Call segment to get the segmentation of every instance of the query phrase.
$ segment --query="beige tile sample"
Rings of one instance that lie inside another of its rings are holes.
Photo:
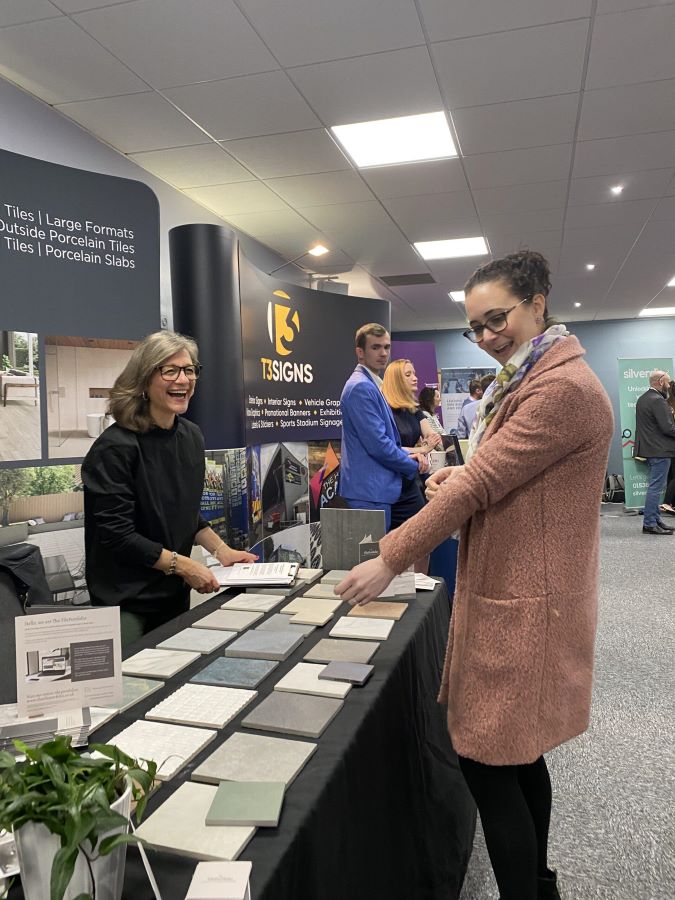
[[[314,598],[306,599],[306,595],[296,598],[282,608],[280,612],[285,615],[293,615],[297,613],[309,612],[312,611],[316,613],[332,614],[342,605],[342,601],[338,598],[328,598],[324,599]]]
[[[334,585],[321,583],[317,584],[313,584],[301,597],[320,599],[330,599],[342,601],[338,595],[334,593]]]
[[[224,609],[221,608],[194,622],[192,627],[199,628],[225,630],[236,632],[241,632],[248,628],[263,617],[263,613],[261,612]]]
[[[404,602],[372,601],[364,605],[356,605],[352,607],[348,614],[351,617],[363,617],[399,620],[407,610],[409,604]]]
[[[334,661],[341,661],[368,664],[380,647],[380,642],[372,641],[326,638],[318,641],[312,649],[303,656],[306,661],[328,663]]]
[[[326,680],[319,680],[319,674],[327,667],[322,664],[298,663],[274,685],[274,691],[283,691],[343,699],[351,688],[349,683]]]

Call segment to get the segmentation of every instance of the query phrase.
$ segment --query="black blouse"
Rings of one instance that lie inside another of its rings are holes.
[[[424,414],[419,408],[413,413],[406,409],[394,409],[392,410],[401,440],[402,447],[414,447],[421,438],[421,422],[424,418]]]

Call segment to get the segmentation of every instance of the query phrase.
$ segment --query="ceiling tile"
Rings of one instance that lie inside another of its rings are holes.
[[[317,114],[327,126],[416,114],[440,110],[443,105],[427,49],[422,47],[372,55],[346,60],[292,69],[287,72]]]
[[[217,144],[212,142],[196,146],[170,149],[131,154],[129,158],[148,171],[179,188],[183,188],[252,180],[252,175]]]
[[[550,209],[502,213],[485,213],[480,217],[486,234],[491,240],[493,236],[502,235],[517,235],[524,231],[542,232],[562,229],[564,213],[564,207],[559,207],[555,209]]]
[[[551,146],[489,153],[468,156],[463,159],[472,190],[478,189],[567,179],[572,157],[572,143]]]
[[[647,220],[655,207],[656,201],[652,199],[633,200],[619,203],[607,203],[570,207],[567,212],[566,225],[571,229],[578,228],[596,227],[601,228],[626,225],[634,227],[636,235]]]
[[[361,170],[361,175],[370,186],[377,196],[384,199],[389,198],[467,190],[468,188],[460,160],[456,158],[400,165],[366,168]]]
[[[669,168],[609,176],[596,176],[588,178],[576,178],[571,181],[568,204],[572,206],[602,203],[618,203],[629,200],[660,197],[666,191],[674,170]],[[610,186],[618,182],[624,185],[624,190],[620,197],[615,197],[611,194]]]
[[[74,18],[80,25],[154,87],[160,88],[259,72],[278,68],[278,64],[232,0],[140,0],[86,12]]]
[[[228,140],[318,127],[320,123],[283,72],[272,72],[170,89],[165,92],[167,96],[215,138],[221,140]]]
[[[671,196],[663,199],[657,204],[652,217],[651,222],[662,222],[675,223],[675,197]],[[672,264],[675,269],[675,258],[674,258]],[[674,257],[675,253],[670,255]]]
[[[465,155],[503,150],[559,144],[571,141],[574,134],[579,95],[575,93],[558,96],[526,100],[455,110],[453,116],[462,150]]]
[[[556,181],[478,189],[474,190],[473,194],[480,215],[496,213],[508,213],[551,209],[564,206],[566,201],[567,181],[561,179]]]
[[[446,292],[463,289],[465,283],[477,268],[488,260],[488,256],[459,259],[455,259],[428,261],[429,269],[438,282],[443,285]],[[460,309],[463,313],[463,307],[456,307]]]
[[[161,97],[155,93],[149,92],[67,104],[55,107],[65,115],[73,119],[95,135],[125,153],[192,145],[204,140],[204,134]]]
[[[58,6],[64,13],[73,13],[105,6],[111,5],[115,0],[53,0],[54,5]]]
[[[435,44],[432,51],[445,97],[450,109],[572,92],[580,90],[589,20],[575,21],[498,33]]]
[[[597,7],[597,15],[603,14],[641,8],[661,4],[663,5],[670,0],[598,0]]]
[[[290,259],[297,256],[322,237],[321,233],[294,210],[287,208],[280,210],[227,216],[228,220],[232,225],[271,247]],[[310,265],[312,258],[298,261]]]
[[[25,23],[61,15],[60,10],[48,0],[5,0],[0,7],[0,27],[8,26]]]
[[[401,48],[424,43],[424,38],[414,4],[408,0],[341,0],[338,4],[332,0],[297,0],[293,4],[281,3],[276,0],[239,0],[240,6],[276,56],[284,66],[299,65]]]
[[[636,135],[600,140],[577,142],[573,174],[574,178],[616,174],[671,167],[675,158],[675,130],[659,133]]]
[[[636,229],[631,225],[624,224],[597,228],[585,227],[566,228],[563,243],[563,251],[581,248],[590,254],[594,255],[598,252],[606,252],[613,250],[618,254],[620,249],[624,256],[629,250],[637,235]]]
[[[0,29],[0,74],[41,99],[52,104],[146,90],[146,85],[108,52],[66,17],[61,17]]]
[[[594,28],[586,82],[587,89],[612,86],[675,77],[675,54],[673,50],[673,35],[675,31],[675,4],[664,6],[656,6],[596,17]]]
[[[323,128],[277,135],[224,142],[225,149],[246,166],[257,176],[264,179],[286,176],[317,173],[351,169],[351,165],[332,139]]]
[[[411,242],[440,239],[447,239],[478,236],[482,233],[471,196],[467,191],[451,193],[387,199],[383,203]]]
[[[655,131],[675,130],[675,79],[588,91],[584,95],[578,137],[580,141]]]
[[[588,242],[574,246],[564,245],[560,253],[560,269],[567,274],[572,274],[582,278],[590,285],[594,285],[599,277],[613,276],[626,257],[633,239],[633,235],[627,237],[625,231],[623,239],[617,241],[607,237],[604,229],[597,231]],[[593,272],[586,271],[584,266],[588,263],[593,263],[596,267]],[[587,234],[590,229],[583,229]]]
[[[347,203],[372,200],[372,193],[357,173],[351,171],[304,175],[272,179],[265,182],[293,207],[305,207],[335,203]]]
[[[582,17],[590,15],[592,0],[568,0],[563,4],[556,0],[464,0],[419,0],[424,22],[432,41],[437,41],[509,30]]]
[[[538,229],[531,231],[524,228],[518,231],[499,233],[491,236],[489,241],[492,257],[498,258],[508,255],[523,249],[530,249],[535,250],[543,254],[552,266],[556,265],[561,244],[562,230],[544,230]]]
[[[286,204],[265,185],[257,181],[220,185],[216,185],[186,189],[185,193],[193,199],[207,206],[219,215],[227,217],[240,214],[264,212],[287,209]]]

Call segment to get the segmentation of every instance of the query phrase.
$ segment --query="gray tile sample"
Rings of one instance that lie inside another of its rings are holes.
[[[277,667],[278,662],[269,660],[241,658],[220,657],[209,664],[191,679],[191,683],[254,689]]]
[[[247,593],[241,593],[222,604],[220,609],[229,609],[243,611],[268,612],[283,602],[283,596],[278,596],[269,592],[263,592],[258,591]]]
[[[195,661],[200,658],[201,653],[166,649],[146,648],[122,661],[122,670],[123,674],[145,677],[150,676],[163,679],[169,679]]]
[[[317,628],[314,625],[291,623],[292,616],[286,615],[280,613],[273,615],[256,626],[255,631],[286,631],[293,632],[307,636]]]
[[[316,750],[318,745],[307,741],[291,740],[241,732],[236,732],[230,737],[193,771],[191,778],[196,781],[217,784],[221,781],[282,781],[289,786]]]
[[[323,670],[318,675],[318,680],[330,680],[347,682],[351,684],[360,686],[366,683],[374,670],[374,666],[370,665],[348,662],[336,661],[332,661],[325,666]]]
[[[274,660],[284,660],[301,644],[304,639],[303,635],[288,631],[269,631],[252,630],[240,636],[226,648],[225,656],[230,657],[235,657]]]
[[[320,511],[322,542],[322,564],[325,570],[349,570],[359,563],[359,544],[366,539],[376,542],[385,536],[385,514],[383,510],[368,510],[325,508]]]
[[[225,781],[219,785],[205,820],[207,826],[239,826],[278,827],[285,790],[284,782],[241,782]]]
[[[334,682],[318,679],[320,675],[326,667],[322,664],[315,664],[303,662],[297,664],[284,675],[274,686],[274,690],[318,696],[331,697],[343,700],[351,688],[351,684],[343,682]]]
[[[381,643],[374,641],[325,638],[319,641],[304,657],[305,661],[329,663],[333,660],[366,664],[371,660],[379,648]]]
[[[236,636],[236,631],[219,631],[206,629],[186,628],[156,645],[161,649],[174,649],[198,652],[205,655],[209,654],[224,645]]]
[[[316,739],[320,736],[343,706],[343,701],[338,699],[273,691],[242,720],[243,727],[259,730],[293,734]]]
[[[394,620],[359,617],[355,618],[344,616],[339,618],[328,634],[332,637],[340,637],[370,640],[386,640],[395,624]]]
[[[213,612],[194,622],[192,627],[197,628],[224,630],[239,632],[243,631],[262,618],[264,614],[261,612],[255,612],[218,609]]]

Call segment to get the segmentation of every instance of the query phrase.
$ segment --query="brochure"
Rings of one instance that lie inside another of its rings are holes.
[[[217,566],[212,568],[212,572],[218,580],[220,585],[224,587],[264,585],[290,585],[296,578],[299,566],[297,563],[280,562],[276,563],[238,563],[230,567]]]

